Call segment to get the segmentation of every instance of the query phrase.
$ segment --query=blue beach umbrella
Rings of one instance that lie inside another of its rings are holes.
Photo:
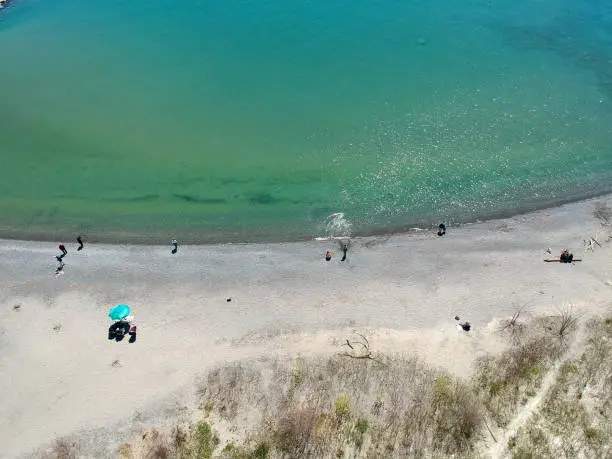
[[[112,308],[109,313],[109,317],[113,320],[121,320],[128,316],[130,313],[130,308],[129,306],[124,304],[120,304]]]

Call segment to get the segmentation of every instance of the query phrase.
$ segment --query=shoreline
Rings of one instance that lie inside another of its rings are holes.
[[[80,229],[56,231],[52,229],[22,230],[8,229],[0,227],[0,240],[36,242],[47,242],[70,241],[81,235],[90,243],[110,245],[137,245],[141,246],[158,245],[166,245],[172,239],[177,239],[181,245],[197,245],[209,246],[214,245],[237,244],[243,245],[254,244],[292,243],[312,241],[318,238],[322,239],[330,235],[319,234],[304,236],[265,236],[261,229],[252,229],[257,235],[250,238],[227,236],[231,231],[218,230],[205,233],[191,229],[173,230],[153,232],[121,230],[116,231],[104,230],[98,233]],[[554,209],[574,204],[585,203],[599,199],[607,199],[612,197],[612,190],[607,190],[578,197],[568,196],[538,204],[526,203],[510,211],[502,211],[492,212],[483,217],[461,222],[447,220],[451,229],[475,224],[513,218]],[[429,226],[416,224],[406,224],[385,226],[368,230],[355,232],[349,235],[333,235],[334,237],[350,239],[361,238],[418,234],[423,232],[436,230],[438,222],[432,222]]]

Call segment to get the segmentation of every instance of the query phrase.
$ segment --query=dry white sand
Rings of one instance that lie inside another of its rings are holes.
[[[559,310],[569,304],[591,314],[607,310],[612,302],[612,259],[606,246],[585,254],[581,241],[599,232],[601,241],[608,240],[608,231],[593,214],[596,201],[612,203],[610,196],[511,218],[451,228],[443,238],[432,232],[354,240],[346,263],[341,263],[337,248],[326,242],[248,245],[181,246],[177,255],[171,255],[169,247],[100,245],[87,244],[84,251],[76,253],[76,243],[69,245],[64,276],[55,276],[57,243],[0,241],[0,405],[0,458],[24,455],[55,438],[93,429],[128,430],[145,422],[145,411],[163,417],[173,406],[191,403],[197,376],[211,366],[238,359],[277,355],[292,356],[334,352],[354,328],[368,335],[373,351],[413,352],[456,373],[468,375],[473,358],[502,346],[493,331],[495,318],[509,316],[515,308],[529,301],[531,314]],[[137,343],[107,341],[108,309],[119,302],[131,304],[139,330]],[[566,247],[584,262],[568,265],[542,262],[550,246],[555,257]],[[456,330],[455,314],[470,321],[475,328],[468,334]],[[329,264],[322,256],[330,247],[337,253]]]

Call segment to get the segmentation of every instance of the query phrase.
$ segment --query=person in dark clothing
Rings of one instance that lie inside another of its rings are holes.
[[[330,261],[332,257],[333,253],[331,251],[327,251],[325,255],[325,259],[326,261]]]
[[[455,316],[455,319],[458,323],[458,325],[463,331],[468,332],[471,330],[471,324],[467,321],[463,322],[465,323],[458,322],[460,321],[460,317],[459,316]]]
[[[79,242],[79,248],[78,246],[77,251],[81,251],[84,247],[84,245],[81,236],[78,236],[77,239],[78,244]]]
[[[572,263],[573,259],[573,254],[569,253],[570,252],[566,249],[564,250],[563,250],[560,256],[560,262],[563,263]]]
[[[447,222],[443,221],[438,225],[438,236],[444,236],[446,232],[446,223]]]
[[[171,252],[172,254],[176,254],[178,250],[178,243],[176,239],[172,239],[171,244],[173,247],[172,251]]]
[[[60,255],[56,256],[56,259],[61,263],[63,258],[67,255],[67,251],[64,245],[60,243],[59,248],[62,253]]]
[[[131,330],[130,324],[122,320],[114,323],[109,327],[108,334],[108,340],[115,340],[118,342],[122,340],[126,334],[130,334],[130,343],[135,341],[135,326],[134,329],[134,333],[130,333],[130,328]]]
[[[345,261],[347,259],[347,255],[348,247],[349,247],[348,243],[343,243],[345,244],[342,244],[343,257],[342,257],[341,261]]]

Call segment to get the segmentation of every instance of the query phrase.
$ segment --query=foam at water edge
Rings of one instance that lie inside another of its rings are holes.
[[[333,240],[337,240],[346,239],[351,237],[351,222],[346,219],[344,213],[338,212],[339,213],[334,213],[326,217],[322,225],[322,232],[327,235],[325,236],[314,237],[318,241]]]

